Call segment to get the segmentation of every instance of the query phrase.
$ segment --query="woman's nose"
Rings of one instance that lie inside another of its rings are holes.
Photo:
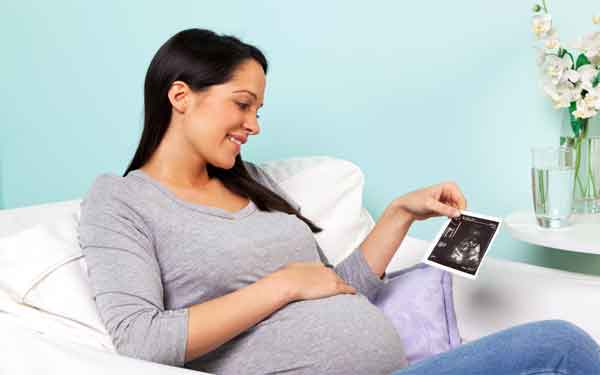
[[[256,135],[260,133],[260,128],[257,117],[254,115],[250,115],[245,122],[245,128],[249,129],[251,133],[251,134]]]

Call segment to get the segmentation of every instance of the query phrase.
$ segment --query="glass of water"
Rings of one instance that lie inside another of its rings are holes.
[[[575,153],[573,147],[557,146],[539,147],[532,148],[532,167],[531,171],[533,199],[535,214],[539,226],[545,228],[562,228],[570,225],[573,202],[573,192],[575,169]]]

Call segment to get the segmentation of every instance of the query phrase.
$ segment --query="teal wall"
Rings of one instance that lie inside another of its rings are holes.
[[[262,117],[262,134],[243,148],[244,158],[258,162],[302,155],[329,155],[354,161],[366,174],[365,203],[376,219],[392,199],[408,191],[447,179],[455,180],[466,193],[470,210],[496,216],[506,216],[513,210],[530,209],[529,146],[558,142],[560,117],[539,89],[530,22],[532,3],[523,0],[439,2],[273,1],[180,1],[176,2],[108,1],[11,2],[0,5],[1,75],[0,106],[2,114],[0,125],[0,207],[9,208],[82,197],[97,174],[104,172],[122,173],[133,154],[141,130],[143,78],[151,57],[162,43],[175,32],[190,27],[202,27],[236,35],[263,48],[271,65]],[[575,271],[600,274],[600,258],[526,245],[511,239],[506,231],[502,232],[490,255]],[[550,1],[559,31],[567,39],[594,29],[590,19],[598,4],[590,0],[578,0],[576,6],[571,2]],[[441,218],[415,224],[409,234],[429,239],[439,230]]]

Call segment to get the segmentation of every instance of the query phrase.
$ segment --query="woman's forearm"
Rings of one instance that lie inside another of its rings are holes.
[[[374,273],[381,278],[396,251],[402,242],[414,220],[411,215],[407,213],[394,201],[386,208],[374,227],[361,244],[360,247],[363,252],[364,256]]]
[[[188,334],[186,356],[185,362],[190,361],[215,349],[264,319],[277,310],[283,307],[293,300],[292,294],[280,277],[277,271],[250,285],[215,299],[189,307]]]

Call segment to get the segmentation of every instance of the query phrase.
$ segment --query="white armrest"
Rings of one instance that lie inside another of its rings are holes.
[[[79,345],[71,341],[60,340],[35,331],[26,326],[23,321],[8,314],[0,312],[0,331],[2,335],[0,342],[0,352],[2,356],[0,363],[0,374],[10,374],[33,375],[45,374],[52,375],[77,374],[95,375],[118,374],[141,375],[187,375],[210,374],[136,359],[101,350],[85,345]]]
[[[453,290],[457,320],[460,333],[463,338],[470,340],[516,325],[537,320],[554,319],[566,320],[580,326],[600,343],[600,321],[597,316],[600,311],[600,277],[568,272],[493,258],[489,258],[483,265],[476,280],[470,280],[453,275]]]

